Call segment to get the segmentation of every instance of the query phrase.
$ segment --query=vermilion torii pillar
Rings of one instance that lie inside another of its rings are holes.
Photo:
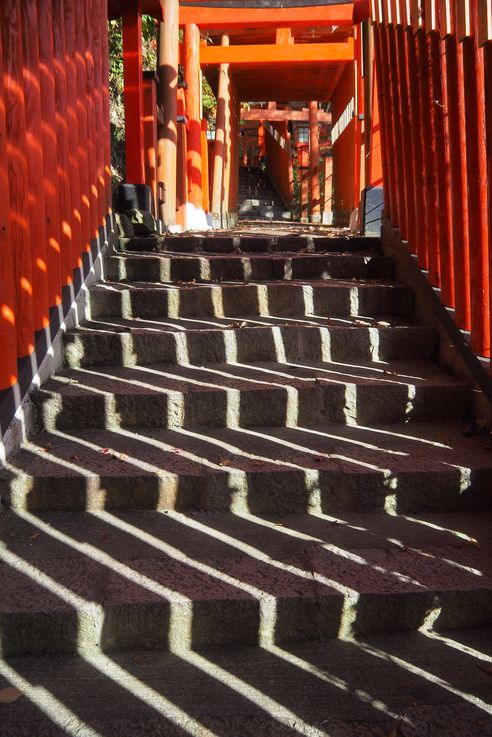
[[[124,11],[122,15],[123,27],[123,52],[125,107],[125,138],[126,160],[126,180],[133,184],[145,184],[143,112],[144,108],[143,98],[142,53],[142,36],[141,13],[138,2],[136,7]]]
[[[213,173],[211,207],[215,227],[222,227],[222,195],[224,171],[224,164],[226,159],[227,133],[226,128],[230,103],[230,91],[229,64],[220,64],[217,100],[216,127],[216,135],[214,147]],[[222,46],[229,46],[229,37],[225,33],[222,37]]]
[[[319,173],[319,160],[320,156],[319,141],[318,116],[318,101],[309,101],[309,123],[310,127],[309,146],[309,158],[310,198],[310,216],[311,222],[318,223],[321,221],[320,192]]]
[[[200,32],[198,26],[194,24],[186,24],[184,32],[185,62],[185,80],[188,86],[185,92],[186,104],[186,114],[188,119],[187,134],[187,165],[188,183],[187,226],[191,229],[201,229],[208,226],[203,208],[203,198],[202,193],[203,181],[201,143],[201,118],[200,63]]]
[[[177,94],[179,51],[179,0],[164,0],[164,13],[165,21],[159,25],[158,92],[158,103],[161,108],[163,116],[163,123],[158,132],[158,183],[164,185],[164,202],[160,202],[160,216],[165,226],[172,228],[176,226],[176,183],[177,161]]]

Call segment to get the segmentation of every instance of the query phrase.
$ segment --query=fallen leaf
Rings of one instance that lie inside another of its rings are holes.
[[[388,737],[398,737],[398,734],[396,728],[395,728],[391,730],[391,731],[388,735]]]
[[[40,533],[38,532],[31,535],[29,539],[33,540],[39,537]]]
[[[101,452],[104,454],[108,454],[110,452],[109,448],[101,448]]]
[[[74,454],[70,456],[69,460],[72,461],[79,461],[80,459],[78,455]]]
[[[49,443],[44,447],[44,451],[47,452],[48,452],[52,449],[52,445],[53,444]]]
[[[244,321],[240,323],[240,328],[242,328],[246,327],[248,323],[245,321]]]
[[[492,663],[480,662],[478,664],[477,662],[477,667],[484,672],[490,675],[492,675]]]
[[[177,454],[179,454],[183,451],[179,448],[172,448],[172,451]]]
[[[4,689],[0,690],[0,704],[8,704],[12,703],[18,699],[23,695],[22,691],[14,687],[9,687]]]
[[[218,462],[218,465],[223,466],[227,466],[231,464],[231,460],[229,459],[223,459]]]

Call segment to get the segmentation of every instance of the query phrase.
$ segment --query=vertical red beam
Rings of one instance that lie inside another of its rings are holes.
[[[82,239],[82,224],[80,208],[81,204],[80,166],[78,159],[79,143],[79,135],[77,111],[77,74],[75,64],[75,54],[76,46],[75,39],[76,31],[75,4],[76,0],[65,0],[64,7],[65,39],[65,67],[67,98],[66,109],[68,129],[69,170],[70,184],[71,208],[72,250],[72,268],[77,268],[81,267]]]
[[[396,46],[396,30],[392,23],[387,26],[388,57],[389,65],[388,69],[390,78],[392,115],[393,119],[394,143],[394,153],[396,169],[396,181],[398,224],[402,237],[407,240],[407,199],[404,150],[402,130],[404,123],[402,112],[402,91],[400,85],[398,57]]]
[[[189,191],[189,202],[198,210],[202,210],[202,171],[201,148],[200,71],[199,55],[200,51],[200,30],[195,24],[186,24],[184,32],[185,58],[185,79],[188,87],[185,92],[188,123],[187,130],[187,159]]]
[[[474,351],[483,356],[490,356],[489,258],[488,250],[489,242],[489,224],[487,186],[487,162],[486,151],[484,71],[483,56],[478,44],[476,31],[477,25],[472,2],[472,36],[463,39],[464,84],[465,94],[465,111],[467,142],[466,153],[468,177],[468,196],[471,290],[471,344]]]
[[[260,159],[265,156],[265,137],[264,122],[259,120],[258,127],[258,141],[259,155]]]
[[[40,71],[40,92],[41,96],[43,163],[44,167],[43,186],[45,205],[45,222],[47,251],[48,293],[49,303],[52,307],[61,303],[61,274],[60,217],[58,200],[57,171],[57,136],[55,78],[54,65],[52,0],[38,0],[38,28]]]
[[[427,213],[426,208],[427,204],[426,187],[424,176],[423,151],[424,143],[423,139],[426,132],[423,116],[423,110],[419,80],[418,43],[413,29],[411,25],[405,30],[406,54],[408,61],[408,76],[409,94],[411,102],[409,106],[410,118],[411,146],[414,190],[410,194],[414,201],[414,236],[419,265],[424,269],[428,269],[428,237],[426,225]]]
[[[402,234],[409,242],[411,252],[416,253],[415,223],[420,214],[416,212],[414,196],[413,145],[411,129],[411,117],[409,91],[408,51],[403,26],[399,25],[395,30],[395,51],[397,58],[397,70],[399,94],[399,111],[401,119],[401,131],[403,168],[401,174],[404,179],[405,209],[404,224]]]
[[[95,181],[97,204],[97,214],[96,231],[103,225],[106,212],[105,201],[105,189],[104,166],[105,162],[104,135],[103,81],[102,48],[102,34],[107,30],[103,25],[102,0],[91,0],[92,6],[91,20],[92,24],[92,47],[94,74],[94,89],[93,93],[95,134],[96,138],[96,151]]]
[[[486,122],[486,132],[488,189],[488,208],[489,218],[488,239],[489,261],[489,268],[492,269],[492,224],[491,220],[492,206],[492,41],[487,41],[483,47],[485,90]],[[492,301],[492,296],[489,294],[489,302]]]
[[[152,193],[153,211],[157,216],[157,119],[156,115],[157,107],[157,96],[156,79],[154,73],[150,72],[144,72],[144,134],[145,156],[145,182],[151,189]]]
[[[321,218],[320,197],[319,166],[320,153],[319,144],[318,109],[318,101],[309,101],[309,127],[310,131],[309,140],[309,164],[310,168],[309,172],[310,186],[310,216],[311,222],[320,222]]]
[[[380,99],[382,104],[381,108],[384,109],[384,125],[386,145],[385,147],[386,155],[388,186],[388,195],[386,204],[389,205],[389,213],[392,224],[396,229],[399,225],[399,213],[398,204],[397,181],[396,152],[391,87],[389,75],[389,64],[387,30],[382,23],[378,26],[378,43],[377,43],[381,84],[381,95]]]
[[[201,122],[201,149],[202,171],[202,206],[205,212],[208,213],[210,208],[209,185],[209,161],[208,152],[207,127],[207,122],[204,118]]]
[[[332,156],[325,155],[324,160],[324,190],[323,201],[322,222],[328,224],[332,224],[333,218],[332,190],[333,188],[333,160]]]
[[[9,221],[14,270],[17,329],[17,350],[20,357],[28,355],[34,350],[34,320],[29,223],[28,190],[28,172],[26,154],[24,89],[23,84],[23,62],[21,38],[21,24],[19,4],[16,0],[5,0],[0,6],[0,27],[2,36],[4,55],[4,90],[7,119],[7,143],[6,147],[10,197]]]
[[[86,97],[87,121],[89,134],[87,141],[89,168],[89,196],[91,212],[90,223],[90,240],[98,235],[99,220],[98,213],[99,209],[97,179],[98,133],[96,125],[95,86],[95,67],[93,33],[93,0],[85,0],[82,6],[83,11],[84,35],[84,56],[86,71]],[[141,110],[142,114],[140,124],[142,132],[142,158],[143,156],[143,98],[142,94],[143,80],[141,74],[140,79],[140,85],[142,105]]]
[[[186,207],[188,195],[187,162],[187,152],[186,127],[184,121],[186,113],[184,88],[179,87],[177,93],[178,138],[177,143],[177,163],[176,186],[176,224],[180,226],[184,229],[187,227],[187,218]]]
[[[110,124],[109,80],[109,50],[108,27],[108,10],[106,0],[100,0],[101,10],[101,55],[102,83],[103,125],[104,176],[105,198],[104,202],[105,206],[105,215],[111,210],[112,198],[111,165],[111,147]]]
[[[0,391],[15,385],[17,378],[17,354],[16,309],[14,268],[10,235],[10,201],[8,167],[4,165],[0,167],[0,357]],[[7,162],[7,126],[4,87],[4,72],[2,35],[0,32],[0,162]]]
[[[448,110],[446,89],[442,82],[446,77],[446,59],[442,51],[441,40],[438,32],[432,31],[429,36],[432,78],[434,121],[436,140],[437,185],[439,216],[439,246],[441,299],[446,305],[454,307],[454,270],[452,236],[451,205],[450,158],[451,152],[449,148],[449,129],[447,124]]]
[[[471,330],[470,263],[468,210],[468,192],[466,158],[466,130],[464,92],[463,51],[454,33],[445,38],[446,60],[447,119],[450,155],[451,202],[455,289],[455,318],[458,325],[465,330]]]
[[[426,224],[429,280],[433,286],[440,286],[439,235],[438,214],[437,210],[436,151],[436,137],[434,119],[434,102],[431,72],[430,46],[424,31],[420,29],[416,34],[418,46],[418,56],[420,95],[422,106],[422,117],[423,167],[424,195],[426,199]]]
[[[385,71],[382,66],[382,30],[380,25],[374,27],[374,58],[376,71],[378,104],[380,123],[382,175],[386,216],[392,221],[392,190],[390,168],[389,162],[391,154],[389,147],[389,140],[390,134],[387,108]]]
[[[56,116],[57,130],[57,183],[61,234],[60,232],[61,252],[61,269],[62,285],[71,284],[73,280],[72,271],[72,246],[70,173],[69,150],[69,139],[67,115],[67,96],[65,46],[64,0],[53,0],[53,44],[55,79]]]
[[[79,137],[79,143],[77,155],[79,166],[80,192],[80,206],[82,241],[82,251],[89,251],[91,238],[91,216],[89,160],[87,141],[89,136],[88,117],[86,102],[87,90],[86,79],[84,17],[83,12],[84,6],[77,2],[76,9],[76,34],[75,41],[76,45],[75,62],[77,81],[77,114]]]
[[[44,190],[43,186],[44,170],[42,139],[42,124],[39,74],[38,17],[36,0],[24,0],[21,4],[21,23],[24,71],[23,75],[26,131],[25,135],[29,193],[28,197],[29,215],[29,229],[31,245],[32,279],[34,322],[34,330],[45,329],[49,323],[48,285]]]
[[[142,60],[142,39],[141,16],[139,8],[135,10],[128,10],[123,13],[123,52],[124,74],[125,118],[126,180],[134,184],[140,184],[145,182],[144,156],[143,115]]]
[[[354,28],[355,38],[355,52],[356,56],[354,65],[355,81],[354,87],[355,91],[355,130],[354,134],[355,144],[354,167],[354,197],[353,195],[354,209],[358,210],[360,206],[361,194],[365,186],[365,130],[366,125],[365,108],[364,81],[363,76],[363,26],[360,24]]]

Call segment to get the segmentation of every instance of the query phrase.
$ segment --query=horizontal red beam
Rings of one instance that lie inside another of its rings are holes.
[[[336,61],[337,62],[353,60],[354,56],[353,40],[349,38],[346,42],[283,45],[271,44],[220,46],[201,46],[200,51],[200,61],[202,65],[218,65],[224,63],[246,67],[253,67],[263,64],[282,64],[324,62]]]
[[[289,27],[293,28],[338,25],[353,25],[353,2],[335,5],[303,7],[301,8],[251,9],[204,7],[180,6],[180,25],[191,23],[198,25],[201,29],[222,30],[242,28],[264,28]]]
[[[241,121],[286,121],[309,122],[309,112],[307,108],[300,110],[279,110],[253,109],[249,110],[241,109]],[[331,123],[332,119],[331,113],[318,111],[318,122],[323,123]]]

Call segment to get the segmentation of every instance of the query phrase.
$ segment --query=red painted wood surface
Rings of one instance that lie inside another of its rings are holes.
[[[423,172],[425,207],[426,238],[429,278],[432,285],[440,286],[439,227],[439,219],[437,195],[437,185],[436,138],[434,120],[434,101],[430,65],[430,52],[428,40],[423,29],[417,32],[420,95],[422,110]]]
[[[38,19],[36,0],[23,0],[20,6],[21,12],[20,16],[23,53],[23,73],[25,112],[25,136],[29,194],[28,199],[33,301],[34,329],[39,330],[47,327],[49,323],[48,283],[44,193],[43,184],[44,173],[43,150],[39,143],[42,119],[39,74]]]
[[[6,166],[0,166],[0,354],[3,358],[0,362],[0,389],[13,386],[17,379],[17,361],[16,302],[13,261],[12,257],[10,231],[10,202],[8,170]],[[7,158],[7,127],[3,72],[3,53],[2,34],[0,34],[0,161],[5,162]]]
[[[465,112],[467,139],[468,199],[471,289],[471,312],[472,346],[477,353],[486,356],[490,355],[490,346],[489,325],[490,321],[489,292],[489,256],[488,252],[489,238],[489,220],[487,210],[487,168],[485,134],[485,113],[483,57],[476,38],[472,36],[463,41],[464,78],[465,94]]]
[[[43,186],[45,205],[45,217],[49,305],[54,306],[61,303],[61,269],[60,222],[57,180],[57,129],[55,95],[55,79],[53,45],[53,27],[52,0],[38,0],[39,58],[40,62],[39,75],[41,100],[43,164],[44,169]]]
[[[441,47],[441,40],[438,32],[432,32],[429,36],[433,99],[434,122],[436,143],[436,163],[439,228],[439,259],[441,299],[447,306],[454,307],[454,262],[452,238],[450,169],[449,164],[449,158],[451,154],[449,147],[449,130],[447,125],[448,111],[448,103],[445,84],[443,82],[446,78],[446,58]]]
[[[377,27],[374,31],[374,37],[375,41],[374,48],[375,74],[378,99],[378,107],[380,123],[381,153],[381,163],[384,197],[385,214],[391,219],[392,218],[391,183],[390,165],[389,164],[391,152],[389,146],[389,124],[387,106],[387,99],[385,95],[385,76],[382,70],[381,47],[382,42],[381,39],[382,31],[381,27]]]
[[[455,318],[459,326],[465,330],[471,330],[470,293],[470,266],[467,185],[465,113],[464,106],[464,84],[462,46],[458,43],[455,35],[450,35],[445,38],[446,57],[447,120],[450,156],[450,183],[455,290]]]
[[[7,122],[7,161],[10,197],[10,232],[16,295],[16,311],[18,356],[28,356],[34,349],[34,320],[28,196],[28,171],[26,153],[26,127],[23,76],[23,61],[20,10],[17,0],[5,0],[0,7],[0,23],[3,39],[4,88]]]
[[[381,86],[381,100],[384,111],[385,136],[386,140],[386,164],[388,175],[388,185],[386,201],[393,225],[397,228],[399,225],[399,215],[397,185],[396,156],[396,150],[394,126],[394,108],[391,89],[391,78],[387,71],[389,67],[387,29],[381,24],[378,28],[378,51]]]
[[[395,53],[398,79],[399,113],[401,117],[402,175],[404,180],[405,211],[403,220],[404,224],[401,235],[409,241],[411,252],[416,253],[415,225],[419,214],[415,211],[413,153],[413,145],[411,129],[411,119],[409,89],[408,51],[403,26],[398,26],[395,30]]]
[[[77,110],[77,73],[75,64],[76,38],[76,24],[78,20],[78,14],[76,10],[76,0],[65,0],[64,7],[65,39],[65,65],[67,100],[66,105],[68,132],[69,170],[71,206],[70,223],[72,234],[72,268],[77,268],[81,266],[82,238],[82,222],[80,209],[81,197],[80,171],[78,158],[79,144],[79,132]]]
[[[53,29],[54,51],[56,116],[57,128],[57,161],[59,209],[61,228],[60,238],[61,242],[61,269],[62,285],[71,284],[73,280],[73,261],[71,220],[72,216],[69,139],[67,112],[67,93],[65,37],[64,0],[53,0]]]
[[[157,120],[156,113],[157,97],[156,80],[155,76],[150,74],[144,77],[144,136],[145,158],[145,182],[151,188],[154,213],[157,214]]]
[[[136,184],[145,183],[143,120],[142,50],[142,39],[141,16],[139,12],[129,10],[123,14],[123,51],[124,73],[125,115],[126,176],[127,181]]]
[[[185,53],[185,79],[187,86],[185,92],[187,119],[187,156],[189,199],[190,203],[197,209],[202,209],[202,173],[201,150],[200,71],[200,33],[198,27],[193,24],[186,24],[184,33]]]
[[[106,0],[5,0],[0,6],[0,158],[4,163],[0,173],[0,391],[15,384],[18,358],[29,355],[34,350],[34,331],[48,326],[49,308],[61,304],[63,287],[73,282],[73,268],[81,263],[81,257],[108,212],[111,201]],[[94,203],[91,223],[90,197]]]

